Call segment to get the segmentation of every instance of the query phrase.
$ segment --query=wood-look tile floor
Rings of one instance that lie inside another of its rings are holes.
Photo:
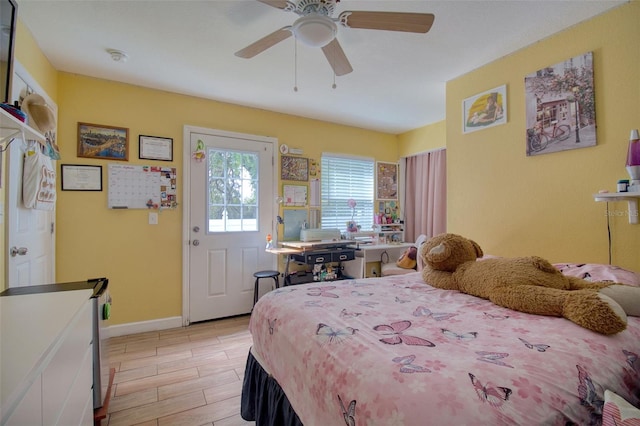
[[[246,360],[252,341],[248,328],[249,315],[194,324],[187,327],[109,338],[109,363],[116,371],[107,418],[102,421],[101,426],[141,425],[148,426],[194,426],[207,425],[223,426],[252,425],[256,423],[244,421],[240,415],[240,398]]]

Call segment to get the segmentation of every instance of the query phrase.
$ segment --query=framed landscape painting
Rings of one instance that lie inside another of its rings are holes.
[[[125,128],[103,125],[84,123],[78,122],[78,136],[77,157],[92,158],[128,161],[129,149],[129,129]]]

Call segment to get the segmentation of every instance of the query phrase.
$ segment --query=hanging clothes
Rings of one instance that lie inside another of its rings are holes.
[[[43,153],[40,144],[35,143],[29,147],[25,155],[23,169],[23,186],[22,190],[23,202],[26,208],[41,210],[54,210],[57,196],[56,191],[56,171],[52,164],[51,158]]]

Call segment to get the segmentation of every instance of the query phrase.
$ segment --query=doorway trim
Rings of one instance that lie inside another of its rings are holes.
[[[189,319],[189,307],[190,276],[189,272],[190,258],[190,231],[189,227],[191,208],[190,186],[191,166],[192,159],[191,150],[191,133],[200,133],[215,136],[246,139],[273,144],[273,151],[272,164],[274,167],[273,180],[272,184],[276,191],[273,195],[274,199],[278,196],[279,190],[277,185],[278,181],[277,164],[276,160],[278,151],[278,139],[274,137],[261,136],[188,125],[184,125],[183,132],[183,150],[182,195],[183,203],[182,213],[183,217],[182,242],[182,325],[186,327],[190,324]],[[279,203],[273,202],[272,232],[277,233],[277,222],[275,219],[278,214]],[[278,257],[274,255],[274,266],[277,266]]]

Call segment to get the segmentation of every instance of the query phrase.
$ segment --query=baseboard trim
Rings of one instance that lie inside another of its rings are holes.
[[[109,337],[114,337],[146,332],[162,330],[182,327],[182,317],[171,317],[159,319],[132,323],[121,324],[109,326],[105,328],[105,334]]]

